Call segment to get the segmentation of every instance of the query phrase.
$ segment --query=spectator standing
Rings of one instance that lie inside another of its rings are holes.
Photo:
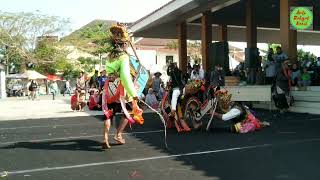
[[[31,80],[31,82],[28,89],[29,89],[31,98],[33,100],[37,98],[37,94],[38,84],[36,81],[37,80]]]
[[[79,92],[78,95],[79,96],[80,93],[80,91],[85,91],[85,99],[86,97],[86,80],[85,75],[83,71],[81,71],[80,74],[80,76],[77,80],[76,86],[76,90]],[[78,96],[78,99],[80,98]]]
[[[163,83],[160,77],[161,77],[162,74],[160,72],[156,72],[154,75],[152,83],[152,88],[154,92],[155,92],[157,97],[159,98],[160,88],[161,88],[161,84],[163,84]]]
[[[200,79],[203,80],[205,79],[205,72],[202,65],[200,65],[199,74]]]
[[[256,77],[256,85],[259,85],[263,83],[263,79],[262,68],[262,56],[259,56],[257,63],[257,67],[256,72],[257,70]]]
[[[106,70],[102,70],[101,73],[101,75],[98,81],[99,83],[99,90],[102,91],[104,87],[105,82],[107,78],[106,74]]]
[[[59,89],[56,81],[53,81],[50,85],[49,87],[50,91],[51,92],[53,96],[53,100],[55,100],[55,97],[58,93]]]
[[[65,83],[64,89],[65,87],[63,94],[64,97],[67,92],[71,97],[71,90],[70,81],[67,79]]]
[[[280,46],[279,45],[276,49],[276,54],[274,55],[274,59],[276,63],[276,72],[277,72],[281,71],[282,67],[282,62],[283,64],[285,60],[286,61],[288,58],[287,54],[285,54],[282,50]]]
[[[276,75],[276,63],[273,57],[274,56],[273,49],[271,48],[269,48],[269,50],[267,58],[267,62],[265,68],[266,76],[265,83],[268,85],[272,84],[274,82]]]
[[[276,107],[280,109],[280,113],[286,112],[289,107],[290,93],[290,81],[289,83],[290,78],[288,65],[287,63],[289,62],[285,62],[283,63],[282,64],[282,69],[279,70],[276,76],[276,82],[275,86],[273,90],[275,95],[274,94],[274,99]]]
[[[80,76],[77,80],[76,89],[79,91],[87,89],[86,88],[86,80],[84,74],[84,73],[82,70],[80,73]]]
[[[96,69],[94,74],[90,79],[89,84],[89,88],[99,88],[99,84],[98,80],[99,76],[98,78],[98,72]]]

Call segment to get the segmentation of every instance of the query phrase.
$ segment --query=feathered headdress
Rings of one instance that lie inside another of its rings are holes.
[[[108,39],[109,43],[111,46],[109,57],[110,55],[111,59],[119,57],[121,54],[125,53],[124,46],[129,40],[129,35],[125,26],[120,24],[116,24],[116,25],[111,26],[109,30],[110,30],[110,35]]]
[[[110,34],[110,39],[114,40],[117,43],[123,43],[129,41],[129,35],[127,31],[126,27],[120,24],[117,24],[110,27],[111,36]]]

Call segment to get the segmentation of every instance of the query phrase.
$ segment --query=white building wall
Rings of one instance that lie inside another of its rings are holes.
[[[173,51],[171,52],[164,51],[148,50],[136,50],[137,55],[138,55],[142,65],[147,69],[150,70],[151,74],[155,73],[156,72],[161,72],[162,74],[162,76],[161,77],[164,82],[167,82],[169,79],[166,72],[167,70],[166,60],[166,56],[173,56],[173,62],[177,62],[177,63],[179,67],[178,57],[178,53]],[[133,55],[133,51],[130,49],[128,49],[128,53]]]
[[[170,79],[169,78],[167,75],[166,70],[167,72],[167,67],[168,67],[166,63],[166,56],[173,56],[173,62],[177,62],[178,67],[179,66],[178,55],[176,52],[165,52],[157,51],[157,71],[159,71],[163,74],[162,75],[161,77],[164,82],[166,82]]]
[[[0,70],[0,99],[2,99],[6,97],[6,92],[5,77],[5,72],[4,70]]]
[[[137,56],[138,56],[141,63],[146,69],[151,71],[153,67],[156,63],[156,51],[154,50],[136,50]],[[128,53],[131,55],[135,55],[134,54],[132,50],[133,49],[128,49]]]

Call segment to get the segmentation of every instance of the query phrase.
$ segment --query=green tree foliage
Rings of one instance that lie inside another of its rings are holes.
[[[79,65],[80,68],[79,69],[86,72],[91,72],[95,69],[95,65],[99,63],[99,60],[87,57],[88,58],[81,57],[77,59],[80,64]]]
[[[55,16],[51,16],[44,14],[40,12],[32,13],[26,13],[22,12],[18,13],[14,13],[4,12],[0,11],[0,48],[5,50],[5,60],[8,65],[17,66],[24,66],[26,62],[33,62],[33,49],[35,48],[37,37],[45,35],[60,34],[68,29],[69,20],[65,19]],[[19,61],[17,60],[16,56],[20,56]]]
[[[303,49],[298,49],[297,52],[297,60],[298,62],[302,62],[307,59],[310,59],[311,61],[315,61],[317,57],[312,53],[308,51],[306,51]],[[276,49],[279,45],[281,48],[281,45],[279,44],[268,44],[268,48],[272,48],[276,54]]]
[[[310,59],[311,61],[315,61],[317,57],[313,53],[306,51],[305,51],[302,49],[298,49],[297,53],[298,61],[302,62],[303,61],[307,59]]]
[[[70,69],[74,69],[74,65],[67,59],[67,55],[68,53],[66,50],[60,49],[57,47],[58,42],[55,42],[49,41],[44,38],[42,41],[39,41],[37,47],[34,52],[34,56],[36,60],[36,65],[35,69],[41,73],[48,74],[54,74],[58,72],[60,72],[69,71]]]
[[[199,63],[200,63],[202,58],[201,55],[201,41],[188,41],[187,44],[187,53],[190,58]],[[176,50],[179,46],[177,41],[173,40],[168,43],[167,43],[166,47],[169,49],[173,49]]]
[[[281,45],[280,44],[270,43],[268,45],[268,49],[272,48],[274,52],[275,53],[276,53],[276,49],[279,45],[281,48]]]
[[[83,51],[90,53],[94,55],[99,56],[99,54],[106,52],[108,50],[108,46],[107,39],[109,35],[109,27],[116,22],[111,21],[95,20],[82,28],[76,31],[65,37],[61,40],[62,43],[68,45],[72,45]]]
[[[90,40],[92,44],[92,49],[90,53],[96,56],[98,56],[100,60],[102,59],[102,55],[108,53],[110,48],[109,42],[108,41],[109,33],[108,28],[110,28],[106,26],[102,23],[96,23],[94,26],[86,28],[82,33],[81,36]]]

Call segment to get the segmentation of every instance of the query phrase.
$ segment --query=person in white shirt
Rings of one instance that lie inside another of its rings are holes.
[[[276,53],[273,58],[275,60],[276,64],[276,73],[278,73],[278,71],[282,70],[282,63],[284,63],[287,59],[288,61],[288,55],[283,52],[280,46],[279,45],[276,49]]]
[[[69,80],[66,80],[64,90],[64,91],[63,95],[64,97],[67,92],[71,97],[71,88]]]
[[[193,70],[191,74],[191,75],[190,79],[193,80],[200,80],[199,72],[198,72],[194,70]]]
[[[204,80],[205,76],[205,73],[203,68],[201,64],[199,71],[199,76],[201,80]]]
[[[228,94],[227,91],[221,90],[220,90],[216,93],[217,99],[218,97],[218,102],[216,110],[214,113],[214,117],[216,117],[216,119],[224,121],[232,121],[234,125],[235,124],[242,121],[246,119],[247,113],[245,107],[240,103],[235,102],[231,101],[231,94]]]
[[[194,69],[192,70],[190,79],[193,80],[201,80],[200,73],[200,69],[199,65],[194,65]]]

